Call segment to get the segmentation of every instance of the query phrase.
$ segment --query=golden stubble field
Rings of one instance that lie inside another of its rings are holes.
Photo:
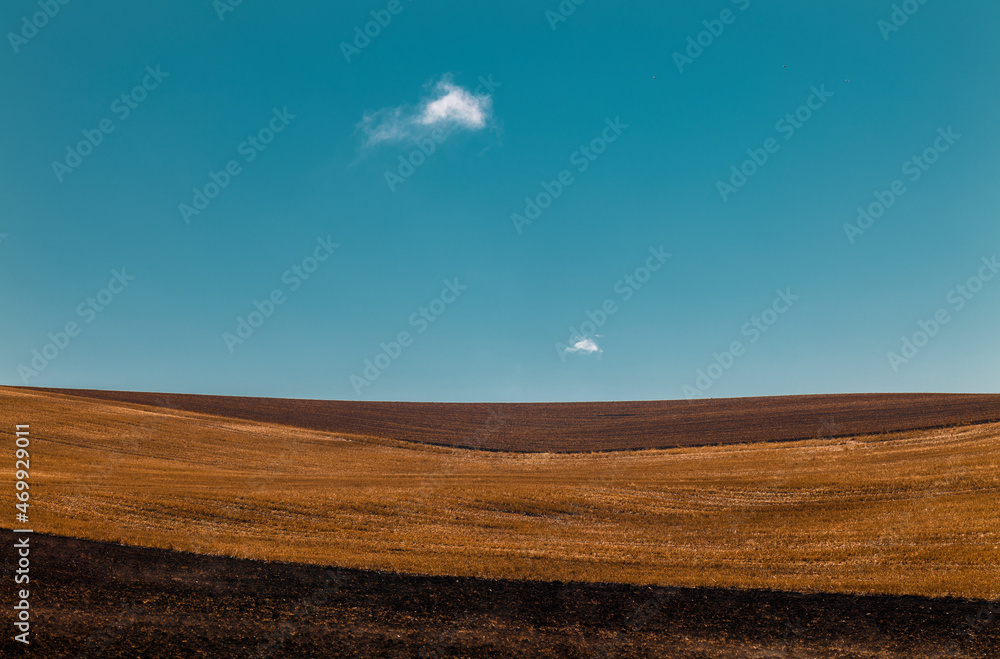
[[[269,424],[23,390],[1,389],[7,422],[31,423],[31,527],[38,531],[137,545],[243,557],[428,574],[834,592],[912,594],[1000,599],[1000,423],[853,438],[586,454],[504,453],[445,448],[358,436],[339,436]],[[12,470],[3,470],[5,497],[13,507]]]

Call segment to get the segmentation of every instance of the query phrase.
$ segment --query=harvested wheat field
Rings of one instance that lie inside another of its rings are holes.
[[[424,574],[513,579],[773,589],[790,591],[1000,598],[1000,424],[991,423],[826,439],[595,453],[519,453],[448,448],[383,438],[329,433],[275,424],[25,389],[3,388],[4,408],[30,412],[33,441],[32,519],[35,530],[96,540],[239,557]]]
[[[380,437],[484,450],[528,452],[568,452],[625,450],[834,437],[1000,421],[1000,394],[854,394],[787,396],[726,399],[581,403],[478,404],[334,401],[66,389],[30,389],[119,402],[132,403],[336,433]]]

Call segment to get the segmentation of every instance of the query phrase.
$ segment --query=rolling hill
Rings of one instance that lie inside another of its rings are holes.
[[[278,424],[329,433],[353,434],[494,451],[555,452],[607,451],[839,437],[1000,421],[1000,394],[849,394],[722,399],[589,403],[487,404],[330,401],[89,390],[23,388],[34,391],[165,408],[257,422]]]

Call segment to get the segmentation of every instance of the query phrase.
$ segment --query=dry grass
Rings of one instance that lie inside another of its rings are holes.
[[[930,394],[922,393],[809,395],[722,399],[553,403],[449,403],[330,401],[117,391],[24,388],[25,391],[61,393],[120,403],[140,404],[331,433],[391,438],[444,446],[518,452],[580,452],[663,448],[837,437],[995,422],[1000,422],[1000,394]]]
[[[32,424],[32,526],[35,530],[138,545],[247,557],[433,574],[839,592],[913,594],[1000,598],[1000,423],[846,439],[588,454],[489,453],[295,429],[284,426],[13,389],[0,389],[0,398],[19,423]],[[3,475],[3,492],[11,493],[12,471]]]

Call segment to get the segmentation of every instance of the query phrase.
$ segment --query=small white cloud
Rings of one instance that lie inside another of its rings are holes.
[[[491,108],[491,97],[487,95],[475,96],[469,92],[448,82],[442,81],[438,86],[438,92],[444,92],[443,96],[426,104],[420,120],[423,125],[454,122],[466,128],[477,129],[484,127],[486,122],[486,116]]]
[[[492,95],[471,92],[452,83],[446,76],[432,86],[429,95],[415,107],[405,105],[366,112],[358,127],[366,137],[366,145],[370,146],[389,141],[416,141],[437,128],[479,130],[487,126],[492,117]]]
[[[603,352],[593,339],[588,337],[581,337],[570,346],[565,348],[565,351],[571,353],[599,353]]]
[[[367,144],[372,145],[384,141],[401,139],[405,136],[404,129],[404,123],[401,119],[401,108],[392,108],[365,114],[359,126],[367,135]]]

